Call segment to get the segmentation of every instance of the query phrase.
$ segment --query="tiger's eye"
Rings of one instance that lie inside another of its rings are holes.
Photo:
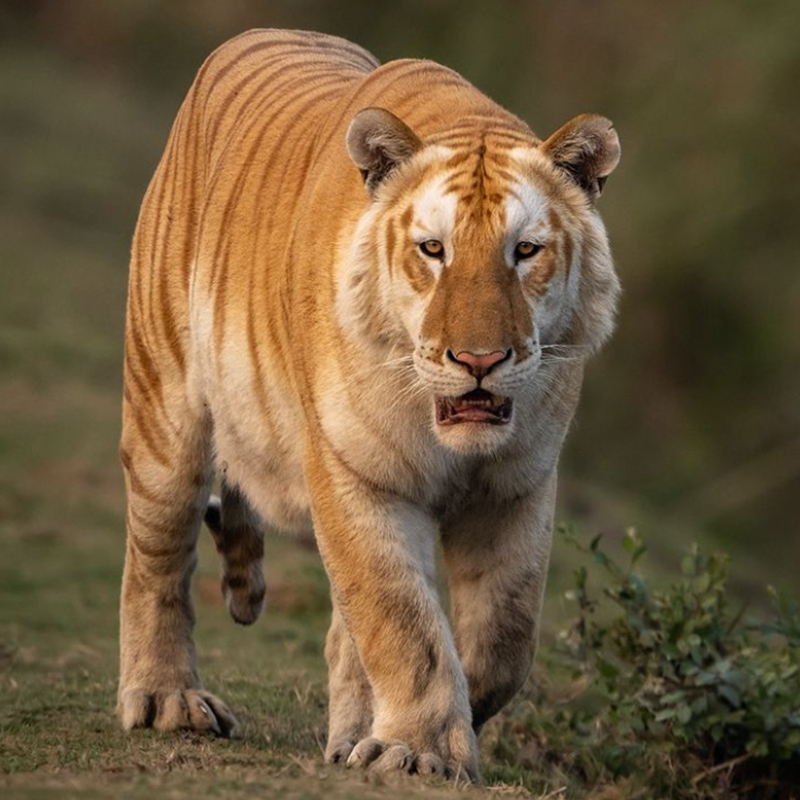
[[[421,242],[419,246],[422,252],[426,255],[433,258],[442,259],[444,255],[444,249],[443,245],[440,241],[431,239]]]
[[[543,246],[529,241],[523,241],[518,243],[514,251],[514,256],[517,261],[531,258],[541,251]]]

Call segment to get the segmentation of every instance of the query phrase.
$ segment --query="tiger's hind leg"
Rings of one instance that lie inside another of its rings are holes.
[[[232,488],[223,480],[220,498],[212,497],[205,512],[205,522],[211,532],[223,565],[222,590],[231,617],[239,624],[248,625],[256,621],[264,607],[266,591],[263,566],[264,550],[264,525],[245,498],[236,488]]]
[[[153,727],[159,730],[191,729],[229,736],[237,722],[223,701],[203,689],[197,670],[193,636],[194,616],[190,587],[196,560],[196,543],[212,480],[210,420],[192,410],[184,389],[166,388],[162,382],[153,380],[158,391],[143,393],[128,391],[142,377],[132,368],[130,357],[126,366],[126,392],[123,407],[123,431],[120,453],[124,468],[128,501],[126,554],[122,588],[120,624],[121,667],[117,709],[124,728]]]

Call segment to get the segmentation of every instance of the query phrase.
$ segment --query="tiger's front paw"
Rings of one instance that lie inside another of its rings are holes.
[[[214,695],[206,691],[194,689],[180,690],[162,690],[129,689],[121,691],[117,711],[124,729],[128,731],[134,728],[151,727],[160,731],[170,731],[183,729],[229,737],[235,732],[237,720],[226,704]]]
[[[345,737],[330,741],[325,750],[325,761],[331,764],[346,763],[357,742],[350,738]]]
[[[411,774],[436,775],[458,781],[481,782],[477,754],[477,741],[470,725],[466,723],[446,726],[435,733],[406,737],[402,739],[381,735],[364,738],[352,747],[346,762],[348,767],[368,768],[372,771],[385,773],[399,771]]]

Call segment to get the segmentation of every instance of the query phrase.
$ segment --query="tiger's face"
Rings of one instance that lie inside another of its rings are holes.
[[[473,135],[460,133],[424,145],[395,117],[395,141],[405,134],[410,154],[387,175],[385,150],[380,180],[370,188],[370,170],[362,166],[373,200],[357,227],[355,262],[371,273],[356,271],[360,288],[373,287],[370,313],[381,312],[373,332],[395,343],[401,340],[410,354],[418,383],[424,388],[433,427],[440,442],[457,451],[494,450],[513,435],[519,406],[531,392],[543,363],[561,347],[570,346],[572,354],[596,348],[611,329],[618,288],[604,231],[593,204],[609,171],[607,157],[602,169],[589,165],[586,177],[565,171],[558,147],[489,129]],[[569,147],[575,151],[575,130],[568,130]],[[599,129],[617,142],[609,123]],[[354,161],[365,154],[351,146]],[[597,118],[591,117],[592,131],[598,131]],[[610,159],[616,164],[619,146]]]

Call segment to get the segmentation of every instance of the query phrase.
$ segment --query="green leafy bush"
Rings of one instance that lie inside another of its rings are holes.
[[[529,771],[550,776],[544,788],[551,789],[554,782],[577,790],[616,789],[608,797],[627,796],[687,798],[790,798],[800,794],[800,607],[768,589],[772,612],[769,621],[745,620],[743,610],[733,608],[727,586],[727,556],[704,554],[694,547],[683,558],[680,579],[666,590],[653,589],[636,570],[646,549],[636,531],[630,530],[623,541],[628,563],[623,567],[602,549],[600,536],[584,546],[567,530],[565,536],[588,557],[589,565],[576,569],[574,589],[566,596],[577,605],[576,619],[560,638],[546,673],[567,676],[566,687],[539,686],[520,715],[505,719],[495,741],[495,756],[508,762],[513,752],[522,753]],[[598,597],[592,588],[596,581],[602,589]]]

